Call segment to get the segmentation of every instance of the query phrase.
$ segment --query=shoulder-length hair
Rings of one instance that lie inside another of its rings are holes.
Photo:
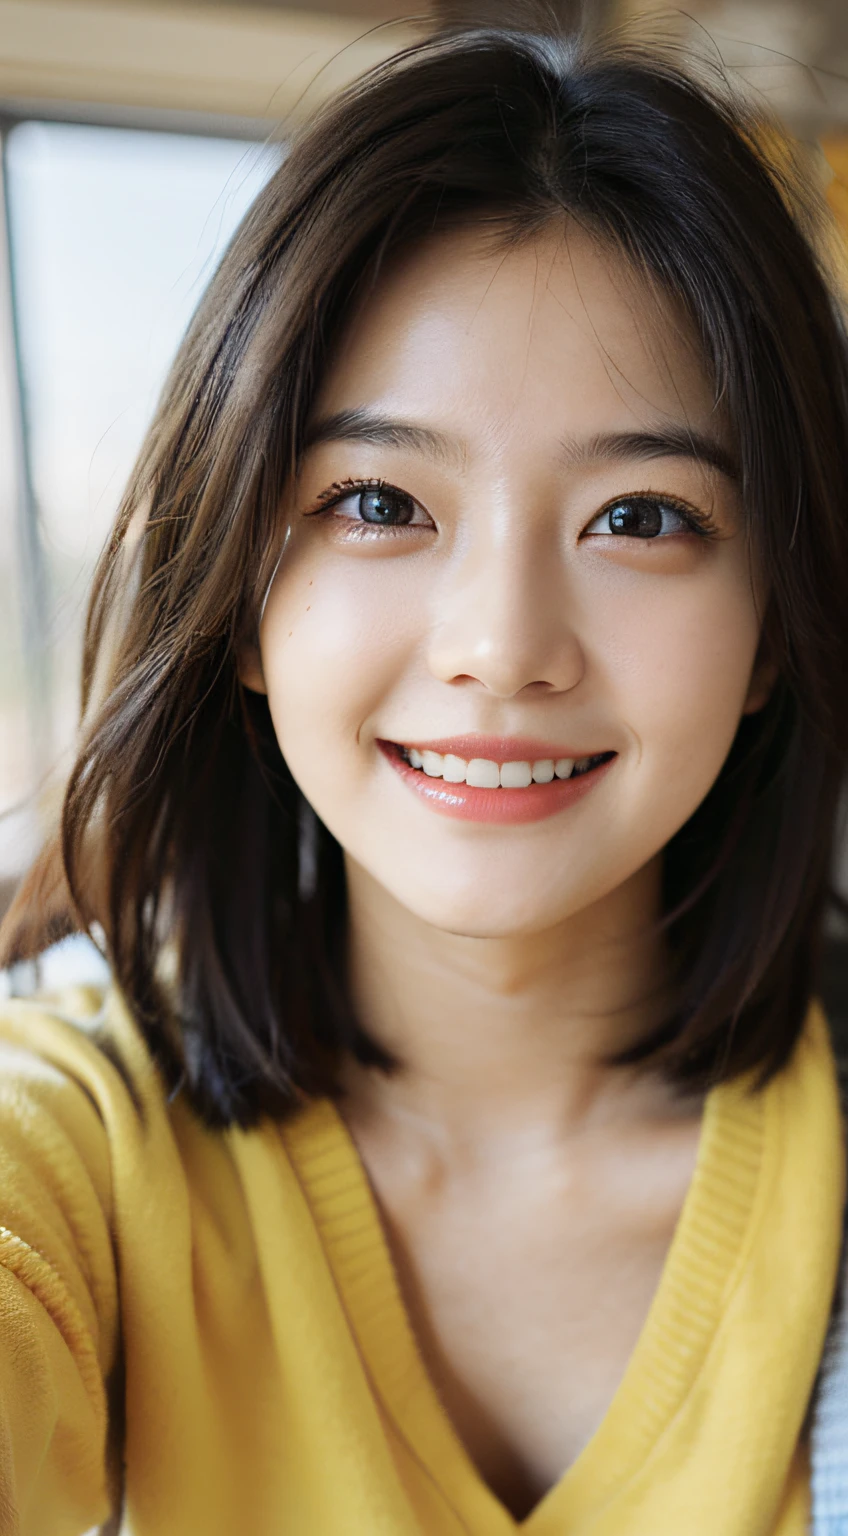
[[[352,302],[389,252],[441,229],[487,221],[507,239],[522,239],[566,214],[623,254],[652,283],[685,307],[701,340],[706,365],[737,434],[751,549],[770,591],[763,635],[781,675],[766,708],[743,721],[715,787],[664,852],[664,918],[677,981],[672,1008],[634,1054],[695,1089],[752,1068],[767,1077],[788,1060],[809,1003],[826,906],[840,786],[848,752],[848,344],[835,289],[820,256],[815,211],[792,168],[792,150],[724,88],[662,53],[485,27],[442,34],[380,65],[323,109],[300,134],[238,231],[180,349],[94,583],[85,642],[83,738],[64,801],[61,832],[25,883],[4,928],[6,960],[35,952],[64,927],[100,925],[115,980],[174,1093],[181,1087],[209,1124],[252,1124],[262,1112],[281,1118],[310,1094],[334,1092],[340,1052],[383,1060],[353,1014],[345,974],[345,886],[341,851],[294,784],[277,746],[265,700],[238,685],[237,647],[257,632],[259,606],[280,546],[280,499],[297,463],[315,390]]]

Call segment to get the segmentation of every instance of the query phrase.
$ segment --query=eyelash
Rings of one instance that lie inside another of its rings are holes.
[[[367,479],[361,480],[348,478],[334,483],[316,497],[316,505],[304,514],[308,516],[315,516],[332,509],[337,503],[353,494],[365,492],[379,493],[385,490],[401,490],[383,479]]]
[[[630,492],[612,499],[596,512],[590,522],[627,500],[642,500],[658,502],[679,514],[695,534],[704,539],[716,538],[718,530],[713,518],[707,513],[675,497],[648,490]],[[401,489],[382,479],[360,479],[348,478],[332,484],[316,498],[316,504],[304,514],[309,518],[330,512],[340,501],[355,493],[392,491]],[[352,522],[348,537],[398,535],[404,533],[410,525],[373,524]],[[655,542],[655,540],[639,540],[639,542]]]

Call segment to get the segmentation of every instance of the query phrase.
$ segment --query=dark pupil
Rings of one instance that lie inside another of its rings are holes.
[[[659,504],[652,501],[635,499],[619,504],[610,511],[609,518],[612,532],[644,538],[653,538],[660,534],[662,529],[662,510]]]
[[[413,514],[413,499],[405,493],[391,488],[360,492],[359,503],[360,515],[365,522],[379,524],[403,525],[411,521]]]

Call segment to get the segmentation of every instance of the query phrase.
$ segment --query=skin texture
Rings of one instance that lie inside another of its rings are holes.
[[[732,462],[733,434],[719,412],[686,319],[581,231],[569,226],[508,250],[477,229],[434,238],[384,271],[343,334],[314,411],[316,424],[343,410],[364,410],[439,434],[437,443],[323,440],[308,450],[284,510],[290,534],[264,609],[257,648],[242,656],[244,683],[267,692],[279,743],[301,788],[345,850],[350,897],[350,956],[355,998],[363,1025],[404,1064],[390,1077],[348,1064],[343,1111],[373,1185],[413,1326],[445,1407],[482,1475],[515,1516],[524,1516],[585,1446],[610,1403],[649,1307],[695,1163],[701,1110],[651,1075],[608,1066],[608,1058],[656,1021],[665,990],[663,944],[649,929],[658,912],[661,851],[715,782],[743,712],[763,706],[773,677],[758,655],[762,602],[751,567],[734,476],[691,455],[598,454],[600,435],[673,431],[709,436]],[[512,826],[452,820],[433,811],[400,778],[377,747],[379,739],[408,744],[472,732],[531,736],[619,754],[610,771],[577,803],[542,821]],[[649,540],[598,532],[598,513],[618,497],[643,493],[671,497],[711,521],[712,537],[681,530]],[[327,488],[355,479],[379,479],[415,498],[414,522],[395,530],[362,526],[356,493],[321,511]]]

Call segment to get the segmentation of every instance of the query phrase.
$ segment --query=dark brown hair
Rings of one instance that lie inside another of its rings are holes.
[[[238,231],[182,345],[95,582],[84,650],[84,739],[67,790],[60,836],[25,884],[5,928],[6,960],[38,949],[65,926],[100,924],[114,975],[172,1090],[182,1087],[210,1124],[251,1123],[263,1111],[282,1117],[307,1093],[332,1092],[341,1050],[380,1060],[352,1013],[345,976],[345,886],[341,851],[295,786],[277,746],[265,700],[238,686],[235,648],[256,631],[258,605],[280,546],[279,510],[331,344],[364,281],[376,281],[386,253],[443,227],[487,220],[506,238],[523,239],[565,212],[617,249],[687,309],[737,436],[751,544],[771,591],[763,636],[781,672],[768,706],[743,722],[716,785],[665,851],[665,921],[676,966],[675,1006],[637,1053],[682,1082],[699,1086],[753,1067],[768,1075],[788,1059],[809,1003],[828,892],[838,794],[848,751],[848,671],[848,352],[841,313],[815,244],[815,216],[792,169],[792,151],[726,89],[664,53],[499,28],[457,28],[378,67],[320,112],[300,134]]]

